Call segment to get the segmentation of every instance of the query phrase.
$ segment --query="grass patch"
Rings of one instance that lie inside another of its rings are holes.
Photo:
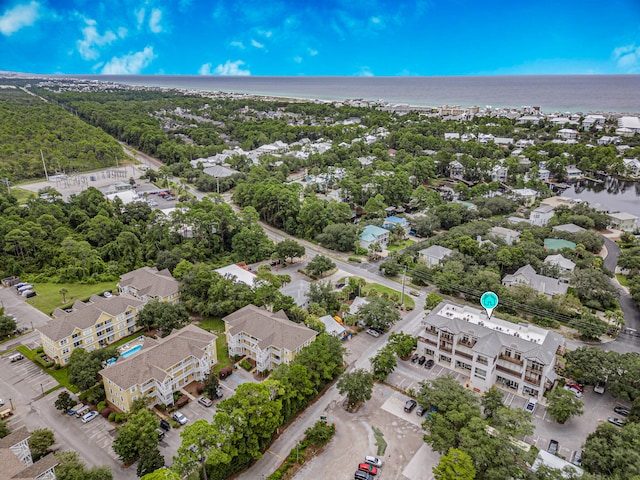
[[[37,293],[37,295],[26,301],[44,313],[49,315],[57,308],[66,308],[70,306],[77,300],[88,300],[93,294],[101,294],[106,291],[117,290],[116,281],[91,284],[65,283],[35,283],[34,289]],[[60,292],[63,288],[67,290],[66,297],[66,303],[62,303],[62,296]]]
[[[362,289],[363,294],[367,294],[372,291],[376,292],[379,294],[385,293],[389,296],[396,295],[400,298],[402,293],[385,286],[379,284],[373,283],[367,283]],[[404,304],[408,310],[413,310],[415,307],[415,303],[408,293],[408,289],[406,287],[405,289]]]
[[[53,377],[58,383],[74,393],[78,393],[80,391],[76,386],[69,383],[68,374],[68,367],[64,367],[56,370],[52,368],[44,368],[35,360],[38,355],[39,354],[23,345],[19,345],[16,349],[46,373]],[[47,392],[52,391],[60,387],[57,386],[47,391]]]
[[[218,362],[214,368],[214,372],[217,374],[224,367],[232,365],[232,361],[229,357],[227,343],[226,345],[225,326],[223,320],[216,318],[208,318],[199,322],[199,326],[204,329],[217,335],[216,344],[216,349],[218,360]]]
[[[22,204],[26,203],[29,199],[33,198],[37,198],[36,193],[28,190],[16,187],[11,187],[11,195],[17,198],[18,204]]]
[[[623,286],[628,287],[628,279],[625,275],[617,274],[616,273],[616,277],[619,283]]]
[[[395,242],[387,246],[386,250],[391,252],[395,252],[403,249],[415,243],[415,241],[410,239],[406,239],[400,242]]]
[[[374,433],[375,441],[377,448],[377,454],[379,457],[384,456],[387,447],[387,443],[384,439],[383,432],[382,434],[381,430],[374,426],[371,427]]]

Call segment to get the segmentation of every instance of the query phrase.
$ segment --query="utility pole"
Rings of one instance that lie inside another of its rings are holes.
[[[47,171],[45,162],[42,150],[40,148],[41,157],[44,169],[45,176],[47,180],[48,182],[49,180],[48,172]]]
[[[407,268],[405,265],[403,272],[402,283],[401,302],[401,308],[402,308],[404,304],[405,288],[405,281]]]

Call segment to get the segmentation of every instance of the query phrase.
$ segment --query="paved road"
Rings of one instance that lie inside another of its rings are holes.
[[[620,353],[635,352],[640,351],[640,311],[631,298],[627,291],[620,287],[616,282],[612,282],[619,291],[619,303],[625,319],[625,328],[616,340],[602,345],[605,350],[612,350]],[[615,272],[618,259],[621,251],[618,245],[610,239],[604,237],[605,244],[608,254],[604,261],[604,266],[610,271]]]

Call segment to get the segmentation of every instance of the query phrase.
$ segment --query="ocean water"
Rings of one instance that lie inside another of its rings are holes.
[[[111,81],[126,84],[198,90],[218,91],[326,100],[363,99],[423,106],[438,106],[443,104],[503,107],[540,106],[545,113],[558,112],[601,112],[640,113],[640,75],[506,76],[462,77],[254,77],[127,75],[83,75],[76,78]]]

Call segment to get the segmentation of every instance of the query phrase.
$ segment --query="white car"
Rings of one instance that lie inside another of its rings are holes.
[[[565,384],[564,389],[572,392],[577,396],[575,397],[581,398],[583,394],[582,393],[582,392],[577,389],[572,387],[568,385],[566,385]]]
[[[88,413],[87,413],[81,417],[83,418],[81,419],[83,423],[87,423],[89,422],[98,416],[100,414],[96,411],[92,411]]]
[[[382,466],[382,460],[376,457],[372,456],[365,456],[365,463],[372,465],[378,468]]]
[[[173,415],[173,419],[182,425],[186,424],[188,421],[187,417],[181,413],[179,412],[175,412]]]
[[[103,297],[106,298],[111,298],[113,296],[111,292],[107,291],[103,293]]]
[[[368,334],[374,337],[379,337],[380,335],[380,333],[375,330],[371,329],[369,329],[365,332]]]
[[[3,406],[4,404],[4,400],[0,398],[0,406]]]

